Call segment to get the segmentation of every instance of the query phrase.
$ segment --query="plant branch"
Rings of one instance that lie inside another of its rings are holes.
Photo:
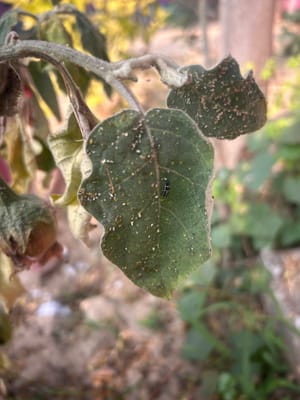
[[[73,110],[83,137],[85,140],[90,132],[98,122],[98,121],[89,108],[85,102],[83,98],[80,90],[71,75],[62,62],[60,62],[48,55],[44,58],[56,67],[61,75],[65,85],[68,96],[72,105]],[[20,42],[19,37],[17,33],[12,31],[7,35],[5,43],[15,45]]]
[[[137,80],[133,72],[134,69],[147,69],[153,67],[159,72],[162,82],[171,87],[180,87],[187,83],[188,79],[187,75],[179,71],[175,65],[165,58],[147,55],[118,62],[110,63],[95,57],[63,45],[50,42],[34,40],[24,40],[12,45],[10,44],[0,47],[0,62],[21,58],[32,57],[43,59],[50,62],[54,59],[59,63],[67,61],[77,65],[90,72],[102,78],[124,97],[133,108],[140,112],[141,108],[138,102],[130,91],[119,79]]]
[[[133,72],[134,69],[148,69],[153,67],[157,70],[161,77],[162,82],[171,87],[177,88],[182,86],[188,82],[188,78],[187,74],[178,70],[179,68],[177,65],[168,59],[149,54],[140,57],[134,58],[129,59],[124,61],[113,63],[113,74],[116,78],[123,79],[127,79],[137,81],[137,79]]]

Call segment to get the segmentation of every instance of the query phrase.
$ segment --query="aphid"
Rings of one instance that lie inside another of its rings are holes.
[[[169,193],[170,189],[170,181],[166,177],[162,179],[164,180],[163,189],[161,194],[163,197],[167,197]]]

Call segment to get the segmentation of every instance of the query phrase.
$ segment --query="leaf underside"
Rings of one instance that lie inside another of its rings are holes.
[[[183,111],[163,109],[155,109],[148,112],[144,118],[136,111],[126,110],[106,120],[94,128],[87,141],[86,152],[92,163],[90,175],[82,182],[78,195],[81,203],[85,209],[104,225],[106,233],[102,243],[102,248],[105,256],[121,268],[126,275],[136,284],[158,296],[169,297],[180,281],[201,264],[210,256],[209,224],[206,206],[207,194],[213,170],[213,147],[203,136],[193,121]]]
[[[64,193],[56,198],[55,203],[57,205],[67,205],[73,202],[77,199],[77,193],[81,180],[81,174],[80,167],[82,160],[82,136],[75,117],[72,112],[68,117],[65,125],[62,130],[56,134],[49,137],[48,142],[51,151],[57,166],[58,166],[62,173],[66,185]]]
[[[238,63],[230,55],[212,69],[206,71],[201,65],[193,65],[181,68],[181,71],[187,71],[189,76],[189,83],[180,88],[171,90],[167,100],[167,104],[169,108],[181,109],[194,119],[204,135],[221,139],[233,139],[243,134],[253,132],[261,128],[266,123],[266,99],[256,83],[251,72],[244,79],[241,74]]]

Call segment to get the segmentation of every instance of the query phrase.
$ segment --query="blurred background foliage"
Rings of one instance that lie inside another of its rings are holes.
[[[267,246],[277,249],[299,246],[300,241],[299,230],[299,216],[300,194],[299,188],[300,176],[300,139],[299,135],[300,127],[299,102],[300,98],[300,56],[294,56],[289,59],[287,64],[290,71],[290,75],[281,86],[274,101],[274,107],[270,103],[269,110],[270,120],[263,129],[248,137],[247,146],[242,154],[241,161],[234,170],[221,169],[218,173],[214,186],[216,205],[213,224],[213,243],[218,248],[230,248],[239,247],[242,255],[247,257],[256,256],[261,249]],[[271,117],[278,109],[287,110],[279,117]],[[289,107],[284,106],[287,102]]]
[[[264,128],[249,136],[235,169],[219,168],[213,186],[215,205],[212,220],[212,231],[213,257],[192,275],[178,297],[178,308],[181,316],[186,323],[186,336],[182,353],[184,357],[205,366],[205,375],[207,383],[202,394],[207,400],[217,394],[223,400],[248,399],[297,399],[300,395],[300,384],[292,381],[285,354],[290,351],[283,337],[278,334],[279,323],[287,326],[297,337],[299,333],[281,312],[269,284],[271,278],[260,258],[261,250],[267,248],[280,250],[300,247],[300,116],[299,112],[300,90],[300,61],[299,50],[296,46],[300,33],[294,36],[296,43],[289,42],[289,59],[270,59],[263,73],[263,79],[274,79],[284,61],[285,77],[272,95],[269,104],[269,120]],[[276,316],[267,314],[264,304],[267,297],[276,306]]]
[[[282,43],[282,53],[286,56],[297,55],[300,51],[300,39],[298,30],[300,25],[300,10],[299,8],[291,12],[285,11],[283,14],[283,25],[281,33],[280,39]]]
[[[87,0],[82,1],[78,0],[64,1],[22,0],[18,1],[8,0],[7,3],[11,3],[16,8],[20,8],[24,10],[37,15],[41,15],[53,9],[54,5],[74,5],[80,12],[84,13],[107,38],[107,43],[111,60],[116,61],[128,56],[128,50],[132,40],[138,37],[148,41],[155,31],[162,26],[165,21],[168,14],[160,5],[158,1],[154,0],[109,0],[96,0],[92,2]],[[64,14],[63,19],[69,30],[77,38],[76,43],[79,44],[78,36],[78,32],[74,27],[72,20],[68,20],[68,16]]]

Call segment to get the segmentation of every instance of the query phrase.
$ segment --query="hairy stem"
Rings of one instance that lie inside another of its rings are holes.
[[[152,55],[147,55],[118,62],[110,63],[82,52],[73,49],[67,46],[44,41],[32,40],[25,40],[17,43],[4,45],[0,49],[0,62],[21,58],[34,57],[48,61],[54,59],[60,63],[67,61],[77,65],[94,74],[100,77],[109,84],[127,100],[131,107],[140,112],[141,108],[131,91],[119,80],[125,79],[130,80],[137,80],[133,72],[134,69],[146,69],[155,67],[159,73],[163,82],[169,86],[174,87],[180,87],[187,83],[188,77],[183,73],[178,71],[176,66],[166,59]]]

